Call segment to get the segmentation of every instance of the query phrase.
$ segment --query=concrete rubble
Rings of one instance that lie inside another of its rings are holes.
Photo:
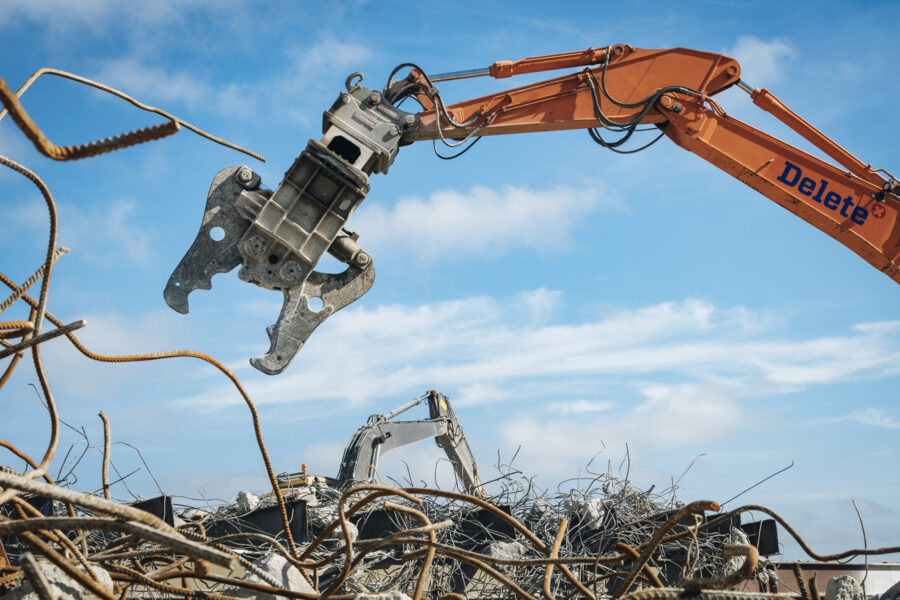
[[[360,593],[355,596],[353,600],[411,600],[410,596],[398,590],[391,590],[391,591],[376,593]]]
[[[38,559],[37,564],[54,594],[59,598],[70,600],[96,600],[97,596],[87,591],[76,581],[54,564],[46,560]],[[4,596],[4,600],[40,600],[40,596],[32,587],[31,583],[27,581]],[[91,570],[100,586],[112,593],[113,589],[113,583],[109,573],[100,567],[91,565]],[[79,566],[79,570],[84,572],[84,569]]]
[[[240,491],[237,495],[236,500],[236,504],[241,511],[248,512],[255,510],[260,505],[260,498],[251,492],[245,491]]]
[[[864,596],[862,587],[856,579],[848,575],[841,576],[829,579],[826,585],[825,596],[825,600],[864,600]]]
[[[879,600],[900,600],[900,583],[899,581],[887,590],[880,596]]]
[[[279,554],[270,553],[259,558],[252,563],[254,567],[261,571],[262,576],[249,570],[243,579],[249,582],[284,588],[287,591],[315,594],[316,592],[298,569]],[[285,597],[278,595],[236,587],[225,590],[223,592],[233,597],[248,600],[278,600]]]

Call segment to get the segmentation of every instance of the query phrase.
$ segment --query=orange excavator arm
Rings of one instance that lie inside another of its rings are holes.
[[[374,258],[358,245],[359,236],[344,227],[369,190],[369,175],[388,172],[401,146],[422,140],[442,140],[465,151],[482,136],[585,128],[596,142],[615,152],[632,153],[626,145],[639,128],[650,128],[692,152],[730,174],[844,244],[894,280],[900,283],[900,187],[891,175],[866,165],[784,106],[768,90],[751,88],[740,80],[740,66],[732,57],[683,48],[648,50],[620,44],[597,49],[497,62],[484,69],[432,76],[410,62],[396,67],[381,92],[361,85],[362,75],[356,72],[345,80],[346,90],[323,115],[323,138],[310,141],[275,190],[262,185],[262,176],[244,165],[223,169],[214,178],[196,239],[172,274],[164,292],[166,302],[177,312],[188,313],[188,295],[196,289],[211,289],[211,277],[240,265],[239,278],[285,295],[278,321],[267,330],[271,348],[250,362],[268,375],[282,372],[315,329],[332,314],[360,298],[375,282]],[[840,166],[828,163],[727,115],[711,97],[735,85],[751,94],[753,101],[809,140]],[[437,82],[480,76],[502,78],[520,74],[584,67],[555,78],[450,105],[444,104]],[[342,273],[324,273],[313,270],[326,252],[348,265]],[[419,113],[405,112],[400,103],[412,97],[424,108]],[[212,235],[217,229],[225,232],[221,240]],[[394,79],[405,68],[408,75]]]
[[[687,49],[644,50],[621,44],[605,48],[497,62],[485,69],[428,77],[415,66],[406,79],[390,83],[384,89],[389,101],[406,94],[417,99],[425,110],[417,115],[417,125],[404,133],[403,142],[438,139],[457,140],[479,136],[599,127],[624,132],[614,143],[604,140],[600,129],[592,131],[592,138],[616,151],[639,125],[655,125],[676,144],[700,156],[844,244],[900,284],[900,189],[891,175],[867,165],[787,108],[767,90],[750,88],[740,78],[740,67],[736,60],[723,55]],[[834,166],[725,113],[711,96],[735,84],[749,93],[755,104],[781,120],[841,166]],[[500,78],[524,73],[585,66],[583,71],[446,106],[434,84],[446,80],[487,75]]]

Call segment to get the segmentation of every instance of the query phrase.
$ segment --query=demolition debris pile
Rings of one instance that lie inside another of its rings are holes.
[[[720,514],[716,502],[679,503],[672,489],[657,495],[633,489],[623,478],[602,474],[567,492],[551,494],[507,473],[499,482],[500,493],[486,499],[433,488],[363,484],[341,491],[320,483],[261,498],[241,492],[236,503],[213,509],[188,508],[173,516],[169,510],[150,511],[31,479],[5,469],[0,475],[4,514],[0,519],[0,535],[8,561],[0,570],[0,598],[26,598],[33,589],[42,597],[88,597],[84,590],[100,598],[274,598],[343,599],[381,593],[404,593],[413,598],[509,598],[561,600],[568,598],[672,598],[699,594],[703,598],[775,598],[771,567],[737,526],[741,513],[752,511],[769,515],[817,561],[898,552],[900,548],[857,549],[830,556],[817,555],[781,517],[762,506],[747,506]],[[291,512],[290,533],[253,518],[287,508]],[[801,578],[803,600],[818,598]],[[51,517],[42,513],[36,500],[49,501]],[[769,592],[720,592],[729,589],[757,589]]]
[[[36,379],[50,418],[49,444],[38,460],[3,439],[0,445],[12,455],[0,463],[25,462],[22,470],[0,467],[0,598],[268,598],[343,599],[382,592],[394,598],[407,594],[413,598],[509,598],[561,600],[572,598],[671,599],[684,596],[705,599],[774,598],[770,574],[738,527],[742,512],[767,514],[815,560],[900,552],[900,547],[852,550],[827,556],[816,554],[782,518],[765,507],[747,506],[721,514],[715,501],[679,503],[674,488],[655,494],[634,489],[625,478],[608,473],[577,480],[575,489],[557,493],[543,491],[510,469],[502,469],[493,496],[484,498],[431,488],[363,484],[340,489],[321,484],[293,487],[280,485],[267,454],[255,405],[236,376],[215,359],[194,351],[180,351],[148,355],[108,356],[90,351],[71,333],[86,323],[78,321],[65,325],[47,310],[49,285],[55,261],[67,250],[56,246],[57,217],[54,200],[47,187],[34,172],[1,155],[0,163],[27,177],[42,192],[50,217],[49,245],[43,264],[20,286],[0,272],[10,294],[0,305],[0,314],[21,301],[29,314],[28,320],[0,322],[0,360],[9,359],[0,380],[1,389],[26,353],[31,354]],[[272,491],[261,499],[244,493],[236,504],[213,510],[190,508],[175,515],[162,497],[163,511],[111,499],[109,475],[111,441],[105,419],[101,495],[75,491],[66,476],[57,482],[49,475],[60,441],[60,422],[56,403],[39,351],[41,344],[64,335],[86,358],[113,363],[190,357],[210,363],[230,379],[245,400]],[[223,144],[170,114],[144,105],[111,88],[63,72],[45,69],[36,73],[15,95],[0,78],[0,99],[15,122],[42,153],[57,160],[84,158],[172,134],[184,126]],[[60,147],[50,143],[20,105],[18,98],[41,73],[67,77],[108,92],[168,119],[167,123],[82,146]],[[753,580],[760,593],[729,592]],[[819,597],[801,585],[803,600]],[[37,298],[28,292],[40,280]],[[266,528],[252,518],[266,516]],[[45,332],[46,320],[55,328]]]

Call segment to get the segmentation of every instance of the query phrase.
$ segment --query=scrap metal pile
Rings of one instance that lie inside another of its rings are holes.
[[[775,598],[773,570],[738,526],[742,512],[768,514],[816,560],[835,560],[855,555],[899,552],[900,548],[858,549],[828,556],[817,555],[781,517],[763,506],[746,506],[721,514],[715,501],[678,502],[672,489],[656,494],[634,490],[623,478],[608,474],[577,480],[578,488],[554,494],[539,490],[530,480],[506,471],[497,482],[499,493],[486,499],[434,488],[363,484],[341,491],[319,482],[260,499],[242,492],[237,503],[214,508],[190,508],[160,517],[144,509],[28,478],[6,469],[0,476],[5,515],[0,518],[0,534],[9,562],[0,569],[0,598],[23,598],[36,589],[41,597],[89,597],[82,589],[100,598],[350,598],[401,591],[412,598],[510,598],[560,600],[571,598]],[[290,511],[289,529],[253,527],[255,514]],[[810,600],[819,597],[814,580],[808,589],[802,579],[797,596]]]
[[[655,494],[634,489],[626,477],[609,472],[574,481],[575,489],[550,494],[510,468],[502,468],[487,498],[428,488],[365,484],[339,489],[323,484],[286,487],[277,479],[267,454],[255,406],[236,376],[214,358],[192,351],[108,357],[85,348],[72,333],[86,322],[63,323],[47,311],[49,283],[54,263],[66,250],[56,246],[57,213],[49,189],[31,170],[3,156],[0,163],[29,178],[41,191],[51,217],[46,260],[21,286],[0,273],[11,294],[0,305],[0,314],[18,302],[27,304],[28,320],[0,322],[0,360],[7,360],[0,382],[1,389],[26,353],[30,352],[37,381],[50,418],[49,444],[41,458],[33,458],[4,439],[0,443],[9,454],[0,464],[25,463],[24,468],[0,467],[0,598],[274,598],[339,599],[380,592],[406,593],[413,598],[511,598],[561,600],[572,598],[773,598],[769,571],[761,567],[757,549],[739,532],[739,514],[750,511],[770,516],[816,561],[899,552],[900,547],[852,550],[828,556],[817,555],[783,519],[765,507],[747,506],[721,514],[715,501],[679,503],[673,489]],[[60,422],[57,405],[41,359],[40,344],[63,335],[89,359],[110,362],[130,362],[180,357],[198,358],[216,367],[233,382],[247,404],[272,491],[256,505],[155,512],[111,499],[109,475],[111,441],[105,416],[101,495],[72,490],[68,477],[56,483],[49,474],[60,442]],[[81,158],[162,137],[184,126],[224,144],[169,114],[144,105],[111,88],[59,71],[40,70],[15,94],[0,79],[0,98],[16,123],[42,153],[59,160]],[[70,78],[102,89],[167,118],[167,123],[84,146],[61,148],[49,142],[19,104],[18,97],[42,73]],[[242,524],[263,509],[275,516],[275,529],[264,532]],[[729,592],[744,585],[769,592]],[[28,289],[41,281],[36,298]],[[808,600],[819,597],[806,589]]]

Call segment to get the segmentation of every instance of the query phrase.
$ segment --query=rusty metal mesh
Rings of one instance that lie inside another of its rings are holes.
[[[771,516],[816,561],[899,552],[900,548],[854,549],[828,556],[815,553],[792,527],[773,511],[761,506],[745,506],[722,514],[714,501],[680,503],[673,488],[656,493],[634,489],[626,476],[609,471],[571,481],[569,490],[545,491],[510,465],[499,465],[492,498],[483,499],[443,490],[409,486],[363,485],[340,491],[322,485],[284,492],[279,485],[266,451],[255,406],[236,376],[217,360],[194,350],[106,357],[83,346],[73,333],[84,321],[65,324],[45,309],[54,262],[68,249],[56,247],[57,213],[50,190],[32,170],[0,155],[0,163],[30,179],[42,192],[50,217],[46,258],[21,286],[0,273],[9,294],[0,305],[0,314],[20,301],[28,305],[29,320],[0,322],[0,360],[7,361],[0,381],[1,389],[26,354],[30,354],[42,397],[50,416],[50,442],[39,460],[1,439],[0,445],[29,466],[22,472],[0,467],[0,597],[29,586],[43,599],[57,596],[45,573],[49,563],[67,575],[76,587],[102,598],[231,598],[235,597],[350,598],[362,593],[400,590],[415,598],[626,598],[637,600],[688,598],[734,600],[773,597],[770,579],[755,550],[731,527],[741,512],[753,511]],[[102,495],[71,490],[74,472],[89,444],[68,449],[55,482],[47,470],[59,450],[60,424],[56,402],[41,359],[40,344],[63,335],[89,359],[115,363],[190,357],[212,364],[231,380],[246,402],[272,492],[262,503],[277,507],[283,528],[276,536],[245,531],[214,538],[207,534],[208,527],[240,519],[233,505],[183,509],[175,526],[110,496],[109,470],[111,446],[108,421],[103,413]],[[42,153],[60,161],[83,158],[171,135],[182,126],[252,156],[258,155],[212,136],[159,109],[149,107],[107,86],[61,71],[41,69],[14,94],[0,78],[0,99],[17,125]],[[63,77],[101,89],[167,119],[163,124],[80,146],[58,147],[50,142],[26,113],[18,98],[42,73]],[[312,540],[294,540],[286,506],[287,499],[305,498]],[[299,583],[276,577],[259,560],[275,555],[300,578]],[[30,498],[52,499],[58,508],[47,515],[33,508]],[[753,579],[760,592],[733,591]],[[801,584],[800,595],[811,600],[814,592]],[[41,281],[35,297],[28,290]]]

